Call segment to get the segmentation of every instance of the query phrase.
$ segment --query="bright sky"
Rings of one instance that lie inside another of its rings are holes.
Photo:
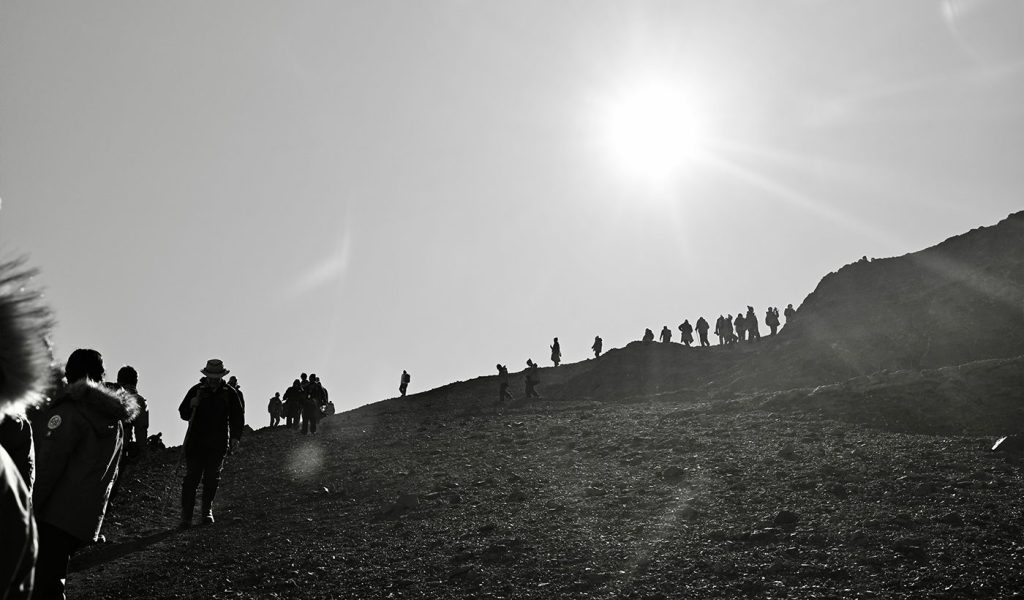
[[[110,378],[123,363],[137,366],[157,431],[176,444],[185,432],[175,408],[209,357],[221,357],[244,386],[252,425],[267,424],[266,401],[303,371],[318,373],[341,410],[396,395],[401,371],[411,372],[413,392],[493,372],[497,361],[519,371],[528,357],[548,366],[548,344],[558,335],[567,363],[586,359],[595,334],[616,348],[666,324],[674,329],[683,319],[800,303],[824,274],[863,256],[891,256],[917,250],[1022,208],[1024,137],[1024,4],[1013,0],[698,2],[587,1],[144,1],[4,2],[0,9],[0,256],[28,254],[60,322],[54,338],[61,361],[77,346],[102,351]]]

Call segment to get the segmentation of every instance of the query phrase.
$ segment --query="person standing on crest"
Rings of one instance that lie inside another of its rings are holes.
[[[219,485],[221,472],[226,454],[238,447],[244,428],[244,411],[237,393],[222,379],[228,372],[220,359],[210,359],[201,371],[204,376],[203,380],[188,391],[179,407],[179,416],[189,422],[183,449],[187,470],[182,484],[181,529],[191,527],[196,495],[200,480],[203,484],[202,505],[202,519],[204,524],[214,524],[212,506]]]
[[[399,389],[401,397],[405,397],[406,395],[408,386],[411,381],[411,377],[406,370],[403,370],[400,380],[400,385]]]
[[[557,337],[554,337],[553,343],[550,347],[551,351],[551,359],[554,364],[554,366],[558,366],[561,360],[561,354],[560,345]]]
[[[702,317],[700,317],[696,323],[696,329],[698,333],[701,347],[709,347],[710,345],[707,335],[710,327],[707,321]]]
[[[693,341],[693,327],[686,318],[683,323],[679,325],[679,329],[681,333],[681,341],[686,347],[690,347]]]
[[[280,424],[281,416],[283,409],[283,404],[278,391],[270,400],[268,404],[268,410],[271,419],[270,426],[272,428],[276,427]]]
[[[603,339],[599,336],[595,336],[594,342],[591,348],[595,354],[595,358],[598,358],[601,354],[603,346]]]

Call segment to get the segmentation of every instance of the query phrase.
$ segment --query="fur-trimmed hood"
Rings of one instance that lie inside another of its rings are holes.
[[[53,407],[65,402],[72,402],[85,414],[91,417],[90,413],[98,417],[110,420],[129,421],[135,418],[139,412],[139,406],[134,396],[122,390],[112,389],[100,384],[87,380],[80,380],[65,387],[62,393],[54,402]]]
[[[18,411],[41,398],[41,393],[48,382],[50,354],[46,344],[46,338],[53,324],[51,313],[43,303],[41,294],[26,287],[29,280],[36,272],[25,268],[23,260],[0,262],[0,415],[12,411]]]

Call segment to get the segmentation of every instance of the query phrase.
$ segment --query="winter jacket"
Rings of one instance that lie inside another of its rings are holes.
[[[0,529],[3,533],[3,539],[0,545],[0,600],[23,600],[30,597],[32,588],[32,578],[37,552],[37,535],[30,504],[30,493],[13,462],[4,449],[0,447]]]
[[[42,411],[34,433],[37,453],[37,473],[33,499],[37,521],[48,523],[83,541],[95,541],[98,537],[109,498],[118,472],[124,437],[122,422],[135,418],[138,409],[133,397],[82,379],[68,386],[52,405]]]
[[[0,416],[0,445],[6,450],[16,466],[27,487],[31,491],[34,485],[35,477],[35,453],[31,425],[26,417],[15,415]]]
[[[241,402],[236,392],[222,380],[213,389],[204,383],[196,384],[188,391],[179,407],[179,414],[184,421],[191,419],[185,451],[189,454],[198,453],[226,453],[230,439],[237,440],[241,438],[244,426],[244,414]],[[191,399],[198,396],[199,403],[192,418]]]

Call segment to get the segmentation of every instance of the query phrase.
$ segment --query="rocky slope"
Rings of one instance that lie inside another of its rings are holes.
[[[87,548],[77,557],[69,581],[71,597],[102,598],[962,598],[1020,598],[1024,477],[1019,455],[988,451],[997,435],[1024,430],[1023,217],[1020,213],[991,228],[975,230],[920,253],[850,265],[825,278],[780,335],[759,343],[701,350],[672,345],[635,343],[594,360],[541,370],[543,399],[496,405],[497,381],[490,375],[328,418],[315,438],[282,429],[256,431],[227,463],[215,525],[175,532],[180,481],[175,448],[131,468],[105,527],[108,542]]]

